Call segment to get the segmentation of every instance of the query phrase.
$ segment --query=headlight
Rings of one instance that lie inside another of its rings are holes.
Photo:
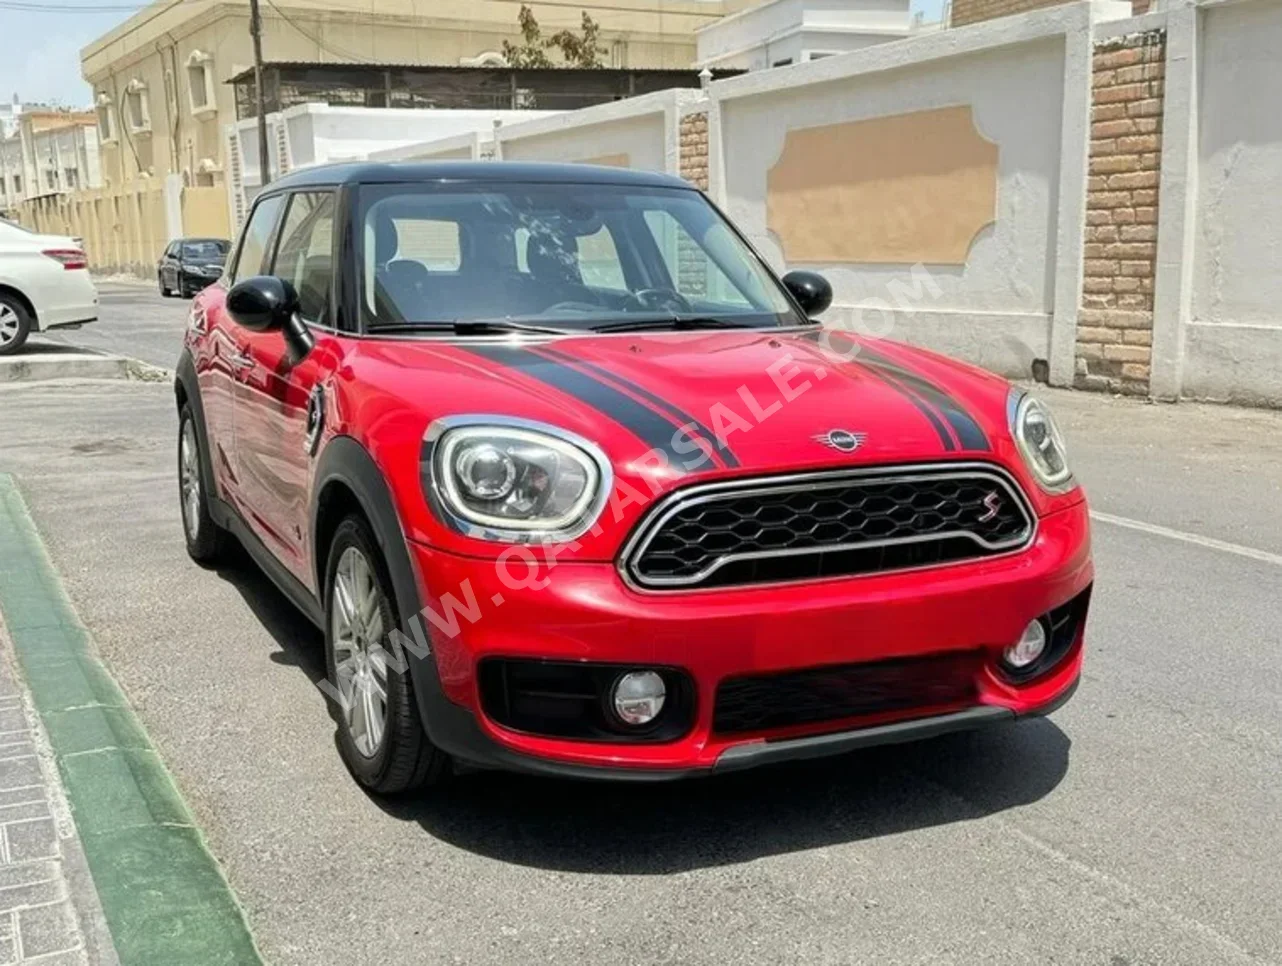
[[[566,541],[581,535],[593,524],[609,494],[612,478],[608,461],[598,448],[583,438],[551,426],[498,415],[441,418],[429,427],[424,458],[425,488],[434,507],[456,528],[472,536],[505,542]]]
[[[1074,481],[1068,462],[1065,444],[1049,410],[1040,400],[1016,390],[1012,393],[1010,403],[1012,435],[1026,464],[1043,488],[1052,493],[1062,493],[1072,488]]]

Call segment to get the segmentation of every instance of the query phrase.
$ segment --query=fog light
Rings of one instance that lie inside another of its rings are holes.
[[[621,675],[614,684],[612,695],[614,711],[623,723],[634,726],[641,726],[653,722],[659,715],[664,705],[666,694],[665,685],[660,675],[652,671],[635,671]]]
[[[1014,669],[1022,670],[1030,666],[1041,657],[1045,650],[1047,643],[1045,628],[1040,620],[1034,619],[1027,626],[1016,643],[1006,648],[1003,654],[1005,662]]]

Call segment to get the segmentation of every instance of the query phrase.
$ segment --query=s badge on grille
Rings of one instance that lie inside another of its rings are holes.
[[[979,522],[988,522],[996,517],[1002,508],[1002,501],[997,491],[990,491],[982,502],[987,511],[978,518]]]
[[[850,453],[858,449],[866,440],[868,434],[860,432],[853,432],[843,429],[833,429],[825,433],[817,434],[812,437],[813,440],[841,452]]]

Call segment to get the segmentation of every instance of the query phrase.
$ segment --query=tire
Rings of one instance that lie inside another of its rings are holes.
[[[25,305],[16,297],[7,293],[0,293],[0,356],[16,353],[23,347],[32,329],[33,319]]]
[[[172,297],[173,293],[172,290],[165,286],[163,278],[163,273],[158,273],[158,280],[160,293],[162,297]]]
[[[201,449],[191,406],[185,403],[180,410],[178,446],[178,470],[180,511],[187,551],[192,559],[203,566],[211,566],[225,559],[232,535],[215,523],[209,513],[204,471],[206,456]]]
[[[451,773],[449,757],[431,744],[422,726],[407,661],[413,658],[387,636],[396,625],[397,608],[387,570],[370,528],[362,517],[352,514],[339,523],[328,551],[324,589],[326,667],[341,757],[356,780],[369,791],[388,796],[443,782]],[[381,730],[377,727],[379,672],[384,697]],[[372,708],[375,728],[361,724],[369,721]]]

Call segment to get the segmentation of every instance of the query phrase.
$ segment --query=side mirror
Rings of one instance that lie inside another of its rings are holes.
[[[314,336],[298,315],[299,301],[297,293],[292,284],[286,280],[275,276],[255,276],[236,283],[228,293],[226,301],[227,311],[239,325],[256,332],[281,331],[287,346],[290,364],[296,365],[314,348]]]
[[[782,278],[783,284],[798,303],[809,318],[820,314],[830,306],[833,298],[833,291],[829,282],[822,276],[816,273],[805,271],[791,271]]]

